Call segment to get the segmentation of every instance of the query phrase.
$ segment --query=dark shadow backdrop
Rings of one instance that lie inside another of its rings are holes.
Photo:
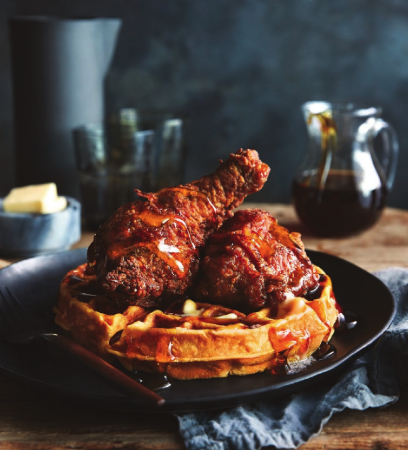
[[[395,185],[390,200],[392,206],[408,208],[408,179],[406,175],[408,131],[406,124],[408,112],[408,3],[401,0],[350,0],[326,2],[319,0],[300,1],[290,0],[171,0],[41,0],[0,0],[0,195],[6,194],[13,184],[12,125],[12,107],[10,59],[6,19],[12,16],[25,14],[70,17],[95,16],[122,17],[123,24],[113,64],[107,80],[107,104],[109,109],[132,106],[142,109],[174,109],[189,115],[188,150],[185,179],[192,180],[212,171],[218,164],[217,160],[242,147],[257,149],[263,160],[271,166],[271,175],[262,192],[253,196],[252,201],[290,202],[291,179],[306,150],[306,136],[299,105],[305,101],[313,99],[355,101],[384,106],[383,117],[394,125],[400,140],[400,157]]]

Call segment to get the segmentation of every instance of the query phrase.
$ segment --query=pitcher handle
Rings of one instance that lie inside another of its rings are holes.
[[[383,149],[384,155],[382,160],[382,164],[386,178],[386,188],[390,191],[393,185],[394,181],[397,164],[397,160],[399,149],[399,142],[395,131],[393,127],[382,119],[378,118],[375,119],[370,133],[371,143],[373,144],[374,139],[381,134],[383,145]],[[374,150],[374,145],[371,146]]]

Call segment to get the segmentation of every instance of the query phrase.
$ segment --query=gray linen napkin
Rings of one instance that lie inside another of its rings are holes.
[[[361,410],[388,405],[399,399],[399,386],[408,381],[406,374],[408,370],[408,269],[393,268],[380,271],[375,273],[390,289],[397,303],[397,312],[393,323],[373,348],[362,357],[356,360],[341,377],[331,381],[332,385],[326,383],[272,402],[264,402],[253,405],[247,405],[220,411],[207,411],[177,415],[179,422],[181,435],[188,450],[256,450],[266,446],[289,449],[298,447],[320,432],[333,414],[347,408]]]

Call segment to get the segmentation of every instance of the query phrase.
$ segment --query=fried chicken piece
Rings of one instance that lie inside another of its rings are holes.
[[[247,195],[258,191],[263,187],[270,170],[268,166],[260,161],[256,151],[241,149],[220,165],[215,173],[183,186],[167,188],[155,193],[144,193],[137,191],[140,196],[148,199],[133,202],[122,206],[99,228],[88,251],[88,265],[95,270],[100,285],[106,290],[113,291],[116,302],[125,302],[147,307],[166,304],[183,294],[191,282],[198,268],[199,252],[204,246],[209,235],[217,229],[225,219],[232,216],[230,211],[241,203]]]
[[[317,286],[319,275],[306,254],[299,233],[292,233],[278,224],[275,218],[265,211],[255,209],[239,211],[231,218],[226,221],[222,227],[209,238],[192,291],[194,300],[224,305],[243,311],[257,309],[267,306],[274,307],[288,296],[300,296]]]

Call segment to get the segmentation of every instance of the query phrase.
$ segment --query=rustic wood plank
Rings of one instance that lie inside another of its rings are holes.
[[[145,414],[97,410],[91,406],[83,408],[69,402],[65,399],[0,376],[0,397],[1,401],[0,420],[0,448],[17,449],[38,449],[67,448],[104,450],[109,448],[118,449],[138,449],[145,450],[162,449],[177,450],[185,448],[178,433],[178,423],[174,416],[167,414]],[[408,389],[405,389],[400,401],[388,408],[363,411],[346,411],[336,414],[325,426],[322,433],[300,448],[311,449],[394,449],[405,448],[408,437]]]
[[[70,449],[124,449],[135,448],[143,450],[158,449],[183,449],[184,445],[179,435],[177,419],[173,415],[164,413],[140,413],[118,412],[93,407],[92,405],[84,406],[69,402],[67,398],[0,376],[0,449],[49,449],[53,448]]]

